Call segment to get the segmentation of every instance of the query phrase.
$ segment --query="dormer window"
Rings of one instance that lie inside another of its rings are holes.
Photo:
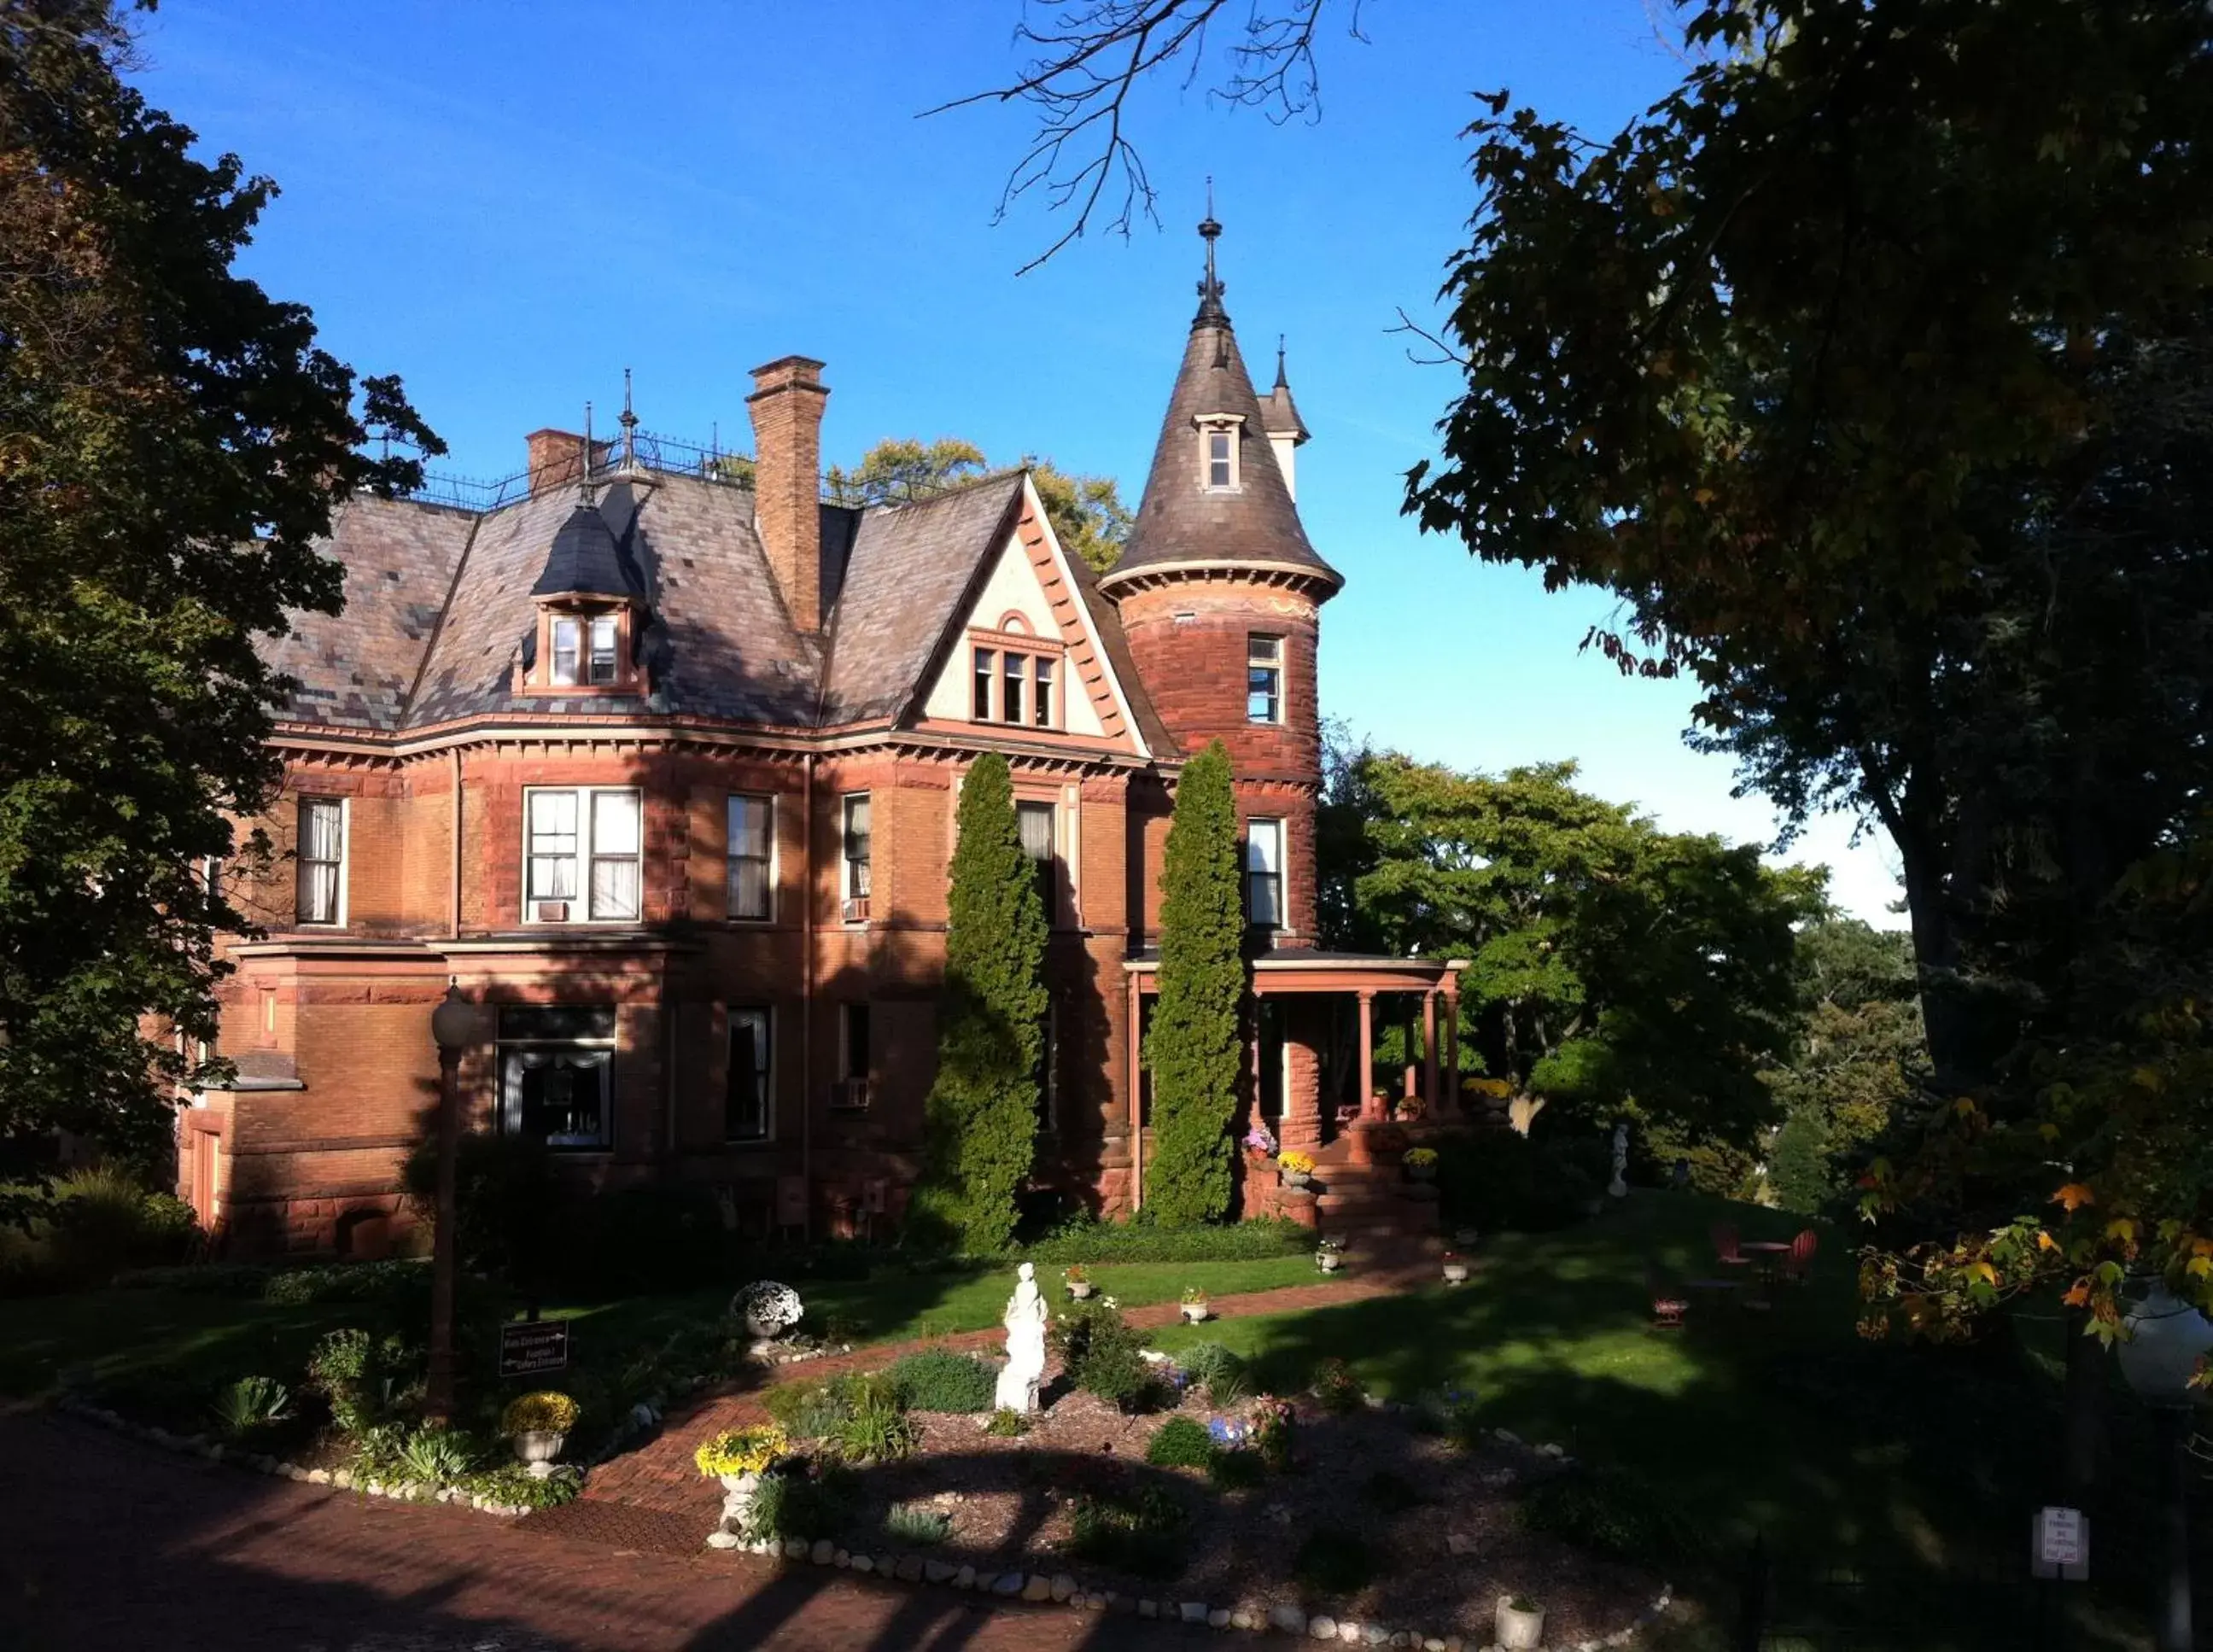
[[[576,686],[581,681],[579,674],[581,622],[575,619],[556,619],[552,625],[553,639],[552,682],[558,686]]]
[[[1200,470],[1203,491],[1212,492],[1237,491],[1241,486],[1239,428],[1242,421],[1235,415],[1200,415],[1196,421],[1200,438]]]
[[[590,654],[589,658],[590,681],[594,685],[610,685],[616,681],[618,674],[618,648],[619,629],[617,619],[612,613],[593,616],[589,622]]]
[[[539,658],[542,664],[528,672],[525,686],[540,692],[611,691],[634,692],[637,686],[630,661],[630,637],[633,612],[629,605],[594,609],[576,607],[571,603],[541,604]]]

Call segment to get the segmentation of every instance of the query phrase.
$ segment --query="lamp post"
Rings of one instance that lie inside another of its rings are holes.
[[[2155,1280],[2143,1301],[2131,1307],[2125,1320],[2131,1334],[2117,1348],[2124,1375],[2131,1389],[2153,1409],[2158,1423],[2162,1499],[2162,1540],[2166,1572],[2157,1628],[2159,1652],[2192,1652],[2192,1634],[2187,1501],[2193,1378],[2201,1357],[2213,1346],[2213,1322]]]
[[[425,1410],[431,1421],[449,1423],[454,1410],[454,1327],[456,1264],[457,1164],[460,1119],[457,1076],[460,1055],[475,1029],[475,1014],[452,983],[431,1016],[431,1033],[439,1052],[440,1088],[436,1129],[436,1174],[433,1259],[432,1311]]]

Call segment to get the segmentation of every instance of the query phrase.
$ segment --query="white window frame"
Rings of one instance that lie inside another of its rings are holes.
[[[637,925],[643,921],[645,828],[643,789],[633,786],[527,786],[523,791],[522,845],[522,921],[528,924],[573,924]],[[564,794],[573,798],[576,811],[575,848],[570,856],[576,893],[568,896],[536,894],[534,888],[533,843],[533,812],[536,797]],[[594,865],[598,859],[631,858],[637,867],[637,910],[633,914],[600,917],[592,911]],[[597,797],[605,796],[625,796],[635,802],[637,846],[628,856],[599,854],[594,838]],[[564,900],[570,911],[564,919],[538,919],[534,911],[540,903]]]
[[[1244,901],[1247,927],[1278,932],[1287,928],[1288,900],[1287,874],[1284,863],[1287,836],[1284,820],[1276,817],[1253,817],[1247,820],[1244,849]],[[1273,878],[1276,911],[1271,920],[1264,923],[1255,916],[1253,890],[1256,875]],[[1273,840],[1273,870],[1265,869],[1254,863],[1255,839],[1265,837]]]
[[[618,617],[611,612],[589,614],[585,622],[584,679],[589,686],[602,686],[614,685],[620,678],[621,627]],[[603,675],[600,640],[604,632],[606,643]]]
[[[553,686],[578,686],[583,685],[588,669],[587,650],[588,638],[584,620],[578,615],[557,615],[552,618],[548,633],[549,660],[547,663],[547,682]],[[576,639],[570,652],[570,662],[564,675],[562,666],[562,636],[565,627]]]
[[[776,1139],[777,1034],[776,1013],[772,1004],[732,1004],[727,1011],[726,1026],[723,1140],[730,1145],[757,1146],[772,1144]],[[762,1087],[762,1131],[757,1136],[739,1136],[730,1132],[729,1088],[735,1069],[734,1051],[739,1028],[758,1016],[766,1047],[765,1070],[757,1071],[757,1081]]]
[[[1062,880],[1061,816],[1063,812],[1055,798],[1016,796],[1015,802],[1019,835],[1023,811],[1044,810],[1047,817],[1050,838],[1048,855],[1041,858],[1028,855],[1027,844],[1022,851],[1040,870],[1037,873],[1048,930],[1059,928],[1059,893]]]
[[[841,900],[869,899],[873,887],[874,833],[872,792],[863,791],[842,795],[838,818],[839,833],[838,847]],[[867,860],[869,890],[856,890],[853,875],[854,863],[849,852],[853,807],[857,802],[868,805],[869,818],[869,853]]]
[[[1239,438],[1242,418],[1224,416],[1202,417],[1198,421],[1198,477],[1201,491],[1213,494],[1241,491],[1241,443]],[[1214,443],[1216,436],[1225,439],[1226,482],[1218,483],[1213,479]]]
[[[296,820],[296,925],[303,928],[341,930],[347,925],[351,834],[350,798],[317,794],[300,794]],[[336,865],[333,917],[310,919],[303,915],[301,902],[306,869],[310,863],[306,856],[308,812],[312,806],[332,805],[338,810],[338,852]]]
[[[998,702],[997,674],[999,649],[978,644],[972,647],[971,722],[986,723],[996,720],[996,710]],[[976,704],[975,689],[982,690],[980,706]]]
[[[774,923],[778,904],[778,862],[777,799],[774,793],[733,792],[727,796],[725,815],[726,839],[725,917],[730,921],[750,924]],[[759,914],[740,913],[736,909],[737,873],[741,861],[738,854],[737,814],[740,803],[760,803],[765,811],[765,838],[767,850],[765,869],[766,910]]]
[[[1251,632],[1247,634],[1247,722],[1253,726],[1280,726],[1283,723],[1286,679],[1286,637],[1278,633]],[[1273,713],[1265,717],[1253,715],[1253,674],[1264,670],[1272,673],[1273,686],[1269,697]],[[1263,643],[1273,644],[1273,657],[1264,657],[1259,649]]]
[[[1061,687],[1061,673],[1056,668],[1057,656],[1040,654],[1033,657],[1030,675],[1031,707],[1030,727],[1048,729],[1057,727],[1058,709],[1055,703],[1056,693]]]

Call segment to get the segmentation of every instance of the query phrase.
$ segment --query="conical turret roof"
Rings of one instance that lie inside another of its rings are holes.
[[[1208,271],[1199,286],[1201,300],[1167,406],[1143,494],[1123,556],[1100,584],[1108,590],[1137,575],[1174,568],[1303,572],[1338,587],[1343,579],[1310,546],[1267,437],[1270,418],[1253,387],[1222,299],[1224,285],[1213,277],[1212,241],[1219,229],[1210,218],[1200,228],[1209,242]],[[1201,430],[1208,418],[1231,419],[1238,446],[1237,487],[1208,489]]]

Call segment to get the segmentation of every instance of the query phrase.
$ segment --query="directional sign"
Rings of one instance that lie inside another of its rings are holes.
[[[2072,1581],[2085,1581],[2088,1574],[2088,1522],[2079,1509],[2050,1505],[2039,1510],[2034,1521],[2032,1560],[2033,1575],[2040,1577],[2059,1577]]]
[[[503,1377],[528,1375],[566,1369],[569,1358],[569,1326],[565,1321],[525,1320],[505,1323],[500,1330],[499,1374]]]

